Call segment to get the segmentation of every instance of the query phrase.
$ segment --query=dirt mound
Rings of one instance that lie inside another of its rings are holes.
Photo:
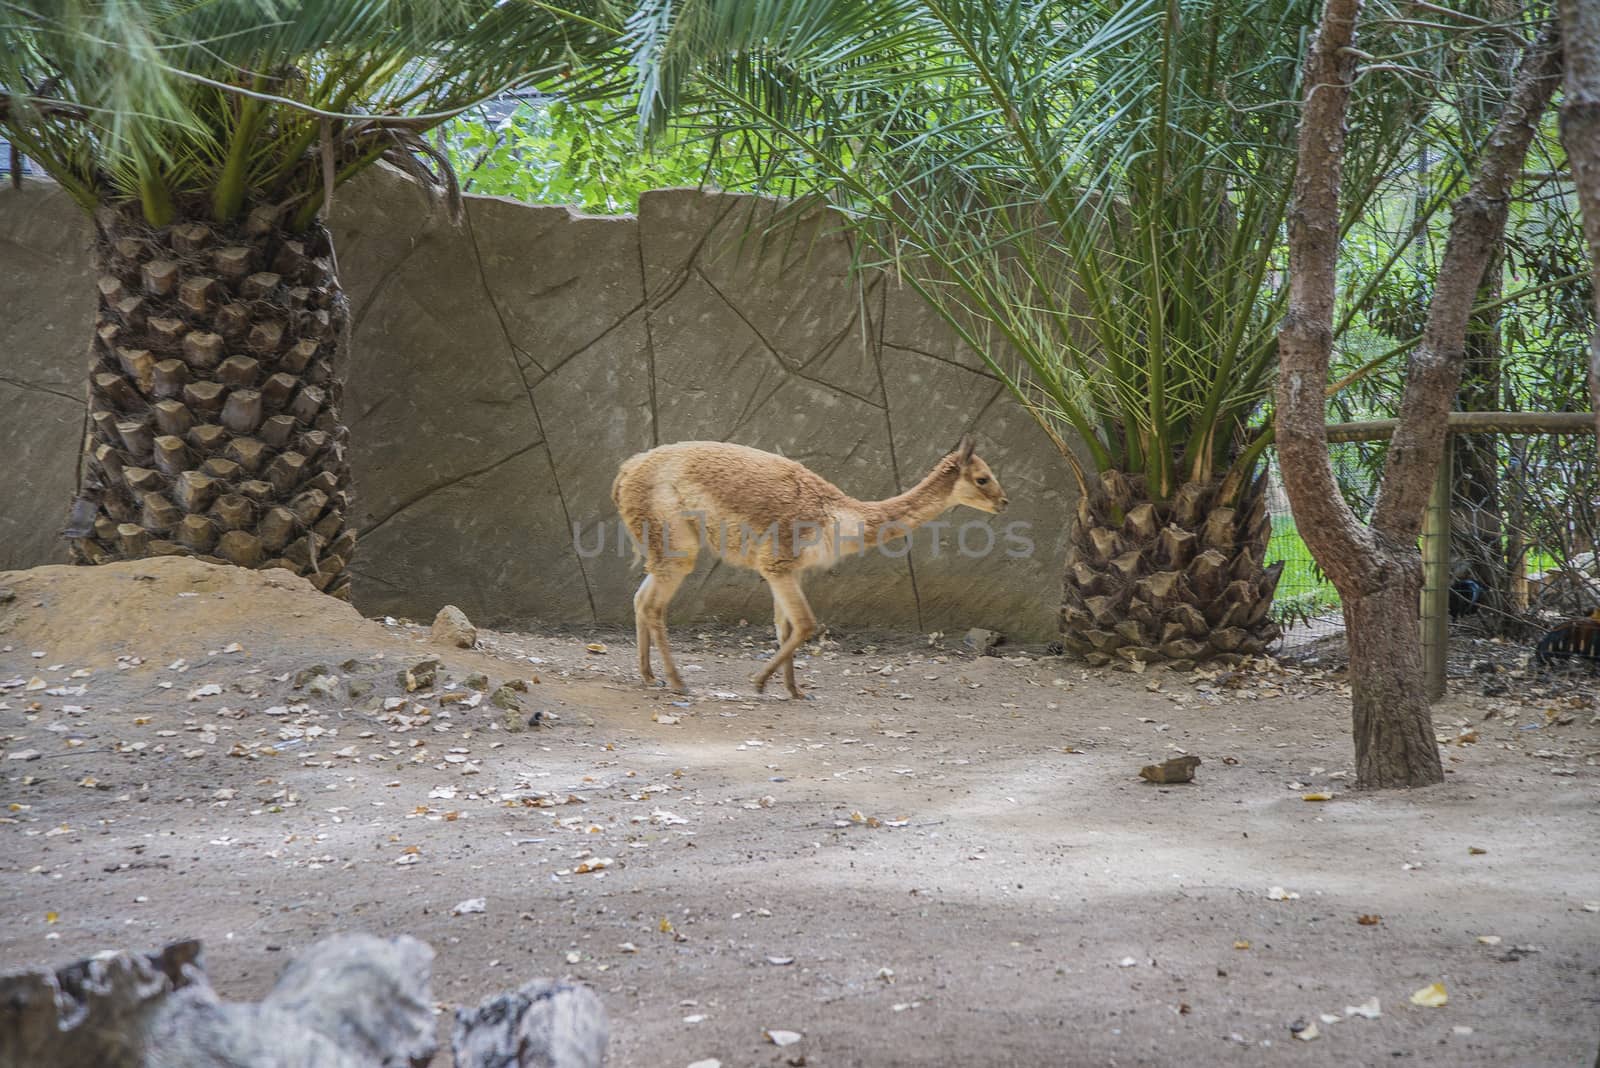
[[[415,648],[415,642],[397,637],[380,624],[365,619],[350,605],[319,593],[307,580],[282,569],[258,571],[209,564],[186,557],[164,557],[95,567],[53,566],[0,573],[0,589],[11,589],[14,598],[0,606],[0,643],[21,650],[45,650],[53,660],[68,660],[90,667],[106,667],[120,655],[136,655],[151,660],[194,656],[230,643],[282,645],[336,643],[375,648],[397,644]]]

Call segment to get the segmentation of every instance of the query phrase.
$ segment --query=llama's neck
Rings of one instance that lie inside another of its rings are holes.
[[[960,470],[951,463],[942,460],[939,465],[911,489],[894,497],[878,501],[851,501],[848,509],[859,516],[862,528],[860,542],[853,541],[857,532],[848,528],[840,531],[849,540],[843,547],[847,551],[860,551],[905,537],[914,529],[936,518],[952,506],[952,499]]]

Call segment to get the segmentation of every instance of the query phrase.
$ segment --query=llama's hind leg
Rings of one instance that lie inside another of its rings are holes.
[[[779,666],[787,666],[786,681],[792,677],[793,668],[792,659],[799,646],[816,632],[815,617],[802,591],[797,576],[786,573],[764,575],[772,589],[775,600],[779,605],[788,630],[777,653],[752,679],[758,692],[762,692],[766,683]],[[791,685],[790,690],[792,697],[803,697],[797,686]]]
[[[648,607],[654,585],[654,576],[647,574],[634,597],[634,606],[641,684],[647,687],[654,685],[655,679],[651,666],[650,654],[651,644],[651,632]]]
[[[688,692],[673,659],[667,634],[666,613],[671,600],[688,575],[689,570],[681,569],[652,571],[649,596],[646,601],[646,616],[650,637],[659,651],[668,687],[679,693]]]

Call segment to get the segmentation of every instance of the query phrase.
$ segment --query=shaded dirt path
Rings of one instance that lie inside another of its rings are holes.
[[[92,571],[55,568],[0,575],[0,650],[0,698],[0,957],[8,969],[192,936],[205,940],[213,983],[230,997],[259,997],[294,950],[335,929],[414,934],[436,947],[435,994],[447,1009],[545,974],[581,977],[598,989],[612,1017],[612,1064],[678,1066],[713,1057],[725,1065],[1589,1065],[1600,1030],[1600,716],[1584,698],[1525,703],[1460,695],[1435,710],[1451,781],[1420,794],[1350,794],[1347,703],[1334,680],[1288,673],[1224,676],[1095,674],[1053,657],[982,658],[918,638],[827,642],[801,671],[816,700],[755,699],[745,678],[768,646],[760,629],[674,630],[693,700],[632,688],[632,647],[607,637],[605,654],[586,651],[587,638],[485,633],[479,652],[437,649],[419,629],[368,622],[287,577],[161,560]],[[439,700],[477,672],[489,685],[537,674],[517,713]],[[1162,788],[1138,781],[1138,767],[1181,752],[1203,758],[1195,784]],[[439,656],[439,683],[398,705],[400,669]],[[1443,1009],[1410,1006],[1410,993],[1438,981],[1450,994]],[[329,693],[294,688],[295,674],[324,665]],[[453,916],[453,905],[481,896],[485,911]],[[1315,1023],[1321,1037],[1297,1042],[1295,1022]],[[803,1035],[780,1050],[763,1029]],[[1377,997],[1380,1018],[1345,1015]],[[535,711],[543,726],[510,732]]]

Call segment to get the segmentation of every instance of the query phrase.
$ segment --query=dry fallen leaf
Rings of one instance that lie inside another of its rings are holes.
[[[1414,992],[1409,999],[1412,1004],[1425,1007],[1442,1007],[1447,1003],[1448,997],[1443,983],[1435,982]]]
[[[1316,1039],[1321,1035],[1315,1022],[1309,1022],[1302,1020],[1297,1020],[1290,1028],[1293,1037],[1299,1040],[1309,1042]]]
[[[1377,1019],[1381,1017],[1380,1000],[1375,997],[1358,1006],[1347,1006],[1344,1011],[1346,1018],[1360,1016],[1367,1019]]]
[[[585,647],[588,652],[593,654],[604,655],[609,651],[603,643],[595,642],[593,643],[588,643]]]
[[[1325,792],[1315,792],[1302,795],[1302,800],[1308,802],[1323,802],[1332,800],[1335,795]]]
[[[486,898],[480,897],[461,901],[451,909],[451,915],[461,915],[486,912]]]
[[[1381,916],[1374,914],[1362,914],[1357,917],[1357,923],[1364,926],[1374,926],[1379,925],[1382,921]]]
[[[1288,891],[1284,888],[1280,886],[1274,886],[1269,888],[1267,894],[1268,900],[1277,901],[1296,900],[1300,898],[1299,892]]]

